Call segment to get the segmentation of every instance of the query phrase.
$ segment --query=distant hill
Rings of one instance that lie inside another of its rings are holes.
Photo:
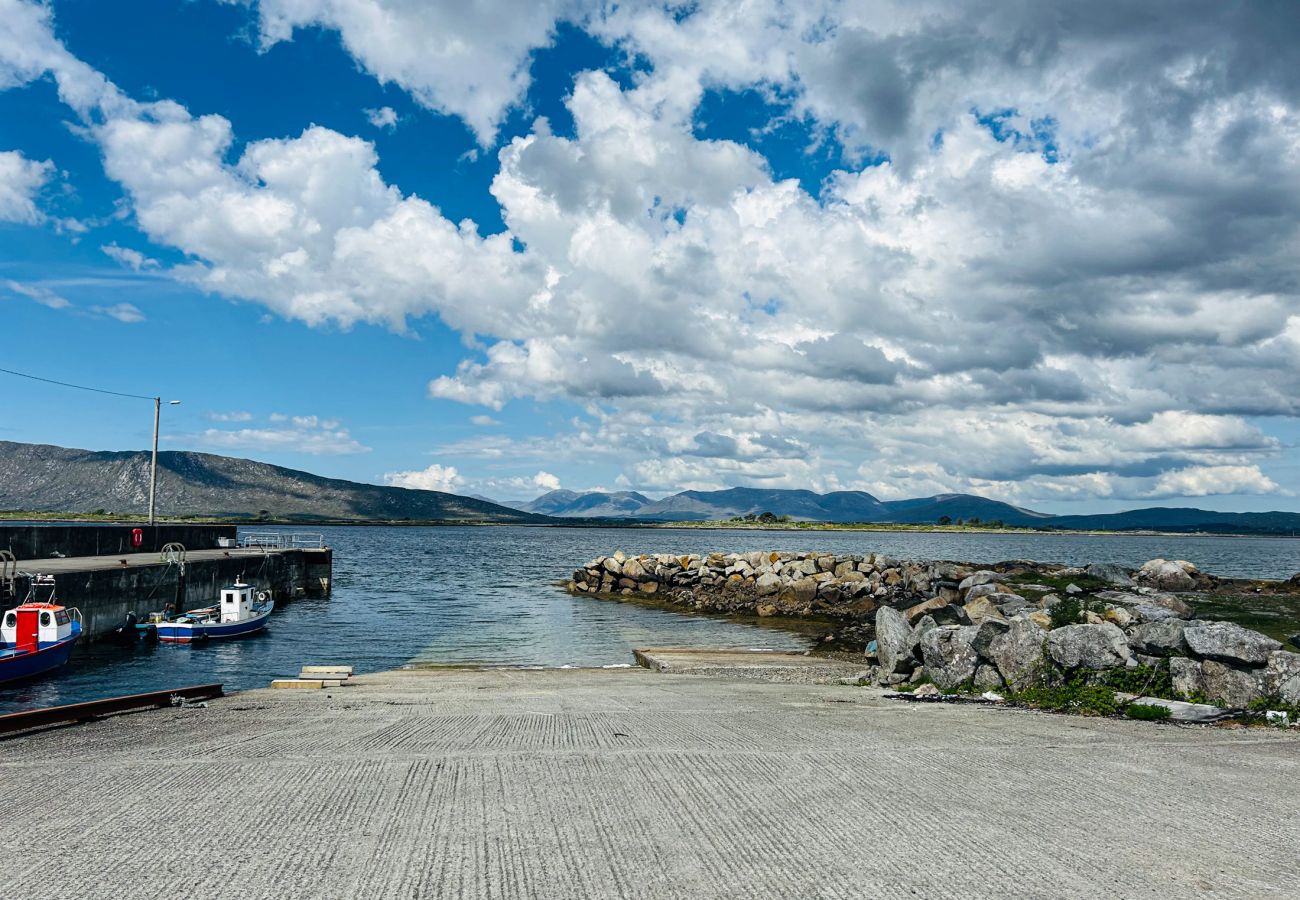
[[[646,505],[636,514],[638,518],[662,520],[713,520],[769,512],[803,520],[832,522],[877,521],[884,510],[881,502],[866,492],[838,492],[822,495],[811,491],[744,488],[733,488],[719,491],[685,491]]]
[[[1300,514],[1281,511],[1250,513],[1231,513],[1189,508],[1152,507],[1111,514],[1051,517],[1046,527],[1075,530],[1146,530],[1276,534],[1300,536]]]
[[[861,490],[820,494],[805,490],[734,488],[715,491],[685,491],[654,501],[632,492],[613,494],[594,492],[553,491],[523,508],[557,517],[606,517],[642,521],[714,521],[767,512],[797,520],[833,523],[936,524],[945,517],[952,522],[963,521],[1000,522],[1009,526],[1067,530],[1145,530],[1236,533],[1300,534],[1300,514],[1287,512],[1227,513],[1185,508],[1144,508],[1120,513],[1079,516],[1056,516],[970,494],[950,494],[884,502]],[[610,499],[624,498],[616,504]]]
[[[530,512],[551,516],[582,517],[608,517],[612,518],[636,515],[639,510],[651,502],[647,497],[636,492],[590,492],[580,493],[569,490],[554,490],[519,508]]]
[[[160,515],[192,515],[222,517],[256,517],[263,511],[275,518],[310,520],[402,520],[497,522],[546,522],[547,518],[477,499],[441,492],[374,485],[321,477],[309,473],[245,459],[182,451],[159,452],[157,506]],[[59,512],[91,512],[101,509],[114,513],[139,515],[147,512],[149,453],[94,451],[0,441],[0,509]]]

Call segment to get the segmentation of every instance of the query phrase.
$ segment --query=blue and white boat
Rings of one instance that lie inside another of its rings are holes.
[[[23,604],[4,612],[0,624],[0,684],[40,676],[65,664],[82,632],[82,618],[79,610],[54,603],[54,576],[36,575],[29,597]],[[38,592],[48,588],[47,600],[37,600]]]
[[[242,637],[262,630],[274,607],[274,602],[268,591],[257,591],[250,585],[239,582],[222,590],[219,603],[215,606],[187,611],[184,615],[171,618],[155,617],[158,641],[172,643],[190,643],[203,640]]]

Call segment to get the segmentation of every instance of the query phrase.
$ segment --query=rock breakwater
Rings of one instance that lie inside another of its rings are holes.
[[[860,648],[873,678],[884,685],[931,683],[941,690],[1024,692],[1047,686],[1087,681],[1135,687],[1145,694],[1245,708],[1262,703],[1300,706],[1300,656],[1270,637],[1232,623],[1193,618],[1193,607],[1179,593],[1211,591],[1222,582],[1186,561],[1152,560],[1135,570],[1109,565],[1074,567],[1015,559],[990,565],[938,560],[902,560],[882,554],[851,555],[780,552],[630,555],[621,552],[595,559],[575,571],[568,587],[572,593],[655,599],[696,611],[814,619],[836,623],[828,641],[839,649]]]

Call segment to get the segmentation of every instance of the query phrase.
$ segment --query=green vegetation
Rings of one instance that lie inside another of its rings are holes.
[[[1167,661],[1153,667],[1141,666],[1130,669],[1117,669],[1102,673],[1085,672],[1065,673],[1044,656],[1041,673],[1043,682],[1018,692],[1009,692],[1005,698],[1010,702],[1039,709],[1085,715],[1107,716],[1125,714],[1131,718],[1147,720],[1166,720],[1170,710],[1150,704],[1128,703],[1116,697],[1117,692],[1162,699],[1179,700],[1189,699],[1174,692]]]
[[[1254,722],[1266,722],[1265,714],[1270,711],[1278,711],[1286,713],[1289,717],[1291,722],[1300,722],[1300,704],[1291,704],[1284,701],[1277,694],[1258,698],[1250,702],[1247,708],[1247,720]]]
[[[791,520],[789,515],[777,515],[769,511],[758,514],[748,514],[731,518],[727,523],[740,525],[749,524],[756,524],[766,526],[789,523]]]
[[[1171,710],[1163,706],[1133,703],[1126,707],[1125,714],[1128,718],[1143,721],[1168,721],[1172,715]]]
[[[902,693],[909,693],[914,691],[923,685],[933,683],[928,674],[923,674],[916,682],[907,682],[893,687],[894,691]]]
[[[1237,582],[1224,586],[1223,590],[1198,598],[1189,598],[1195,618],[1226,620],[1267,635],[1285,643],[1289,636],[1300,632],[1300,589],[1286,589],[1285,583],[1269,582]]]
[[[1087,673],[1078,673],[1072,676],[1030,687],[1007,695],[1008,701],[1039,709],[1085,715],[1107,716],[1114,715],[1120,710],[1121,702],[1115,698],[1115,690],[1107,685],[1094,683]]]

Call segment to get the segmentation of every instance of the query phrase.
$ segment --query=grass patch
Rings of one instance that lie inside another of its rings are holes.
[[[1091,612],[1102,616],[1107,608],[1104,602],[1089,597],[1085,595],[1065,595],[1055,604],[1048,608],[1048,613],[1051,621],[1050,626],[1053,630],[1064,626],[1081,623],[1086,620],[1086,614]]]
[[[1201,619],[1226,620],[1267,635],[1285,643],[1290,636],[1300,633],[1300,592],[1282,589],[1280,584],[1264,582],[1257,585],[1243,584],[1230,591],[1212,593],[1203,597],[1187,598],[1193,609],[1193,617]]]
[[[1277,694],[1258,698],[1250,702],[1247,708],[1247,718],[1252,720],[1265,721],[1265,714],[1270,711],[1280,711],[1288,714],[1291,722],[1300,722],[1300,704],[1285,703]]]
[[[1167,661],[1163,661],[1156,667],[1140,666],[1130,669],[1116,669],[1106,672],[1102,677],[1102,681],[1110,688],[1123,692],[1164,699],[1179,700],[1184,699],[1174,691]]]
[[[1127,718],[1143,721],[1168,721],[1172,714],[1170,709],[1156,705],[1134,703],[1126,707],[1125,714]]]
[[[1067,678],[1027,688],[1006,696],[1009,701],[1039,709],[1085,715],[1106,716],[1115,715],[1122,704],[1115,698],[1115,689],[1107,685],[1094,683],[1087,673],[1081,672]]]

